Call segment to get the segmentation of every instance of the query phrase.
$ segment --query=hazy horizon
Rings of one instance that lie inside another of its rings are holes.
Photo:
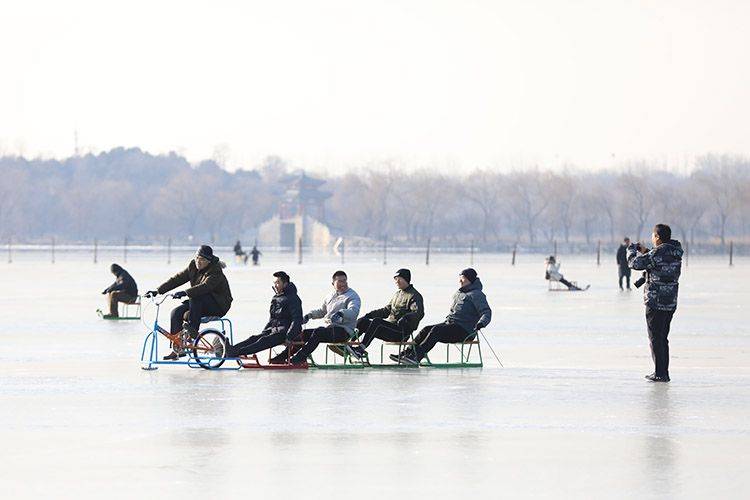
[[[743,122],[750,113],[749,70],[744,62],[750,36],[744,29],[750,5],[740,2],[693,2],[583,1],[563,5],[552,1],[516,2],[462,1],[347,2],[343,1],[250,3],[215,2],[210,9],[197,2],[110,4],[33,1],[5,7],[0,23],[4,70],[0,85],[0,154],[64,159],[75,154],[77,132],[79,153],[107,151],[115,147],[138,147],[155,155],[175,151],[194,163],[214,157],[229,170],[257,167],[266,156],[279,155],[296,168],[336,174],[360,165],[392,160],[409,169],[425,167],[464,173],[477,168],[560,168],[568,163],[580,168],[617,168],[631,159],[644,158],[673,170],[687,170],[693,157],[710,151],[750,155]]]

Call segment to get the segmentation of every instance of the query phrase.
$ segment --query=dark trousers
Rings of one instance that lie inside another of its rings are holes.
[[[212,316],[222,316],[228,311],[222,310],[211,294],[205,294],[197,296],[185,301],[179,306],[172,310],[170,330],[173,334],[179,332],[182,328],[183,321],[187,321],[192,329],[196,332],[199,328],[201,317]]]
[[[569,289],[576,288],[572,283],[562,277],[561,277],[559,281],[560,282],[565,285]]]
[[[619,270],[619,288],[623,290],[623,278],[627,279],[626,280],[626,285],[629,290],[631,287],[630,282],[631,270],[628,268],[624,268],[620,267]]]
[[[320,327],[313,329],[306,329],[302,331],[302,337],[305,343],[291,358],[291,363],[296,364],[303,362],[317,347],[321,343],[335,343],[348,341],[351,337],[344,328],[337,326],[330,326],[326,327]]]
[[[668,335],[670,330],[670,326],[674,311],[663,311],[650,308],[646,308],[646,319],[650,344],[650,349],[655,368],[655,375],[662,377],[669,377],[669,354]]]
[[[462,327],[456,324],[441,323],[434,325],[430,325],[423,328],[415,338],[416,348],[414,353],[416,356],[417,360],[421,360],[438,342],[447,343],[456,343],[465,341],[469,337],[473,338],[475,334],[466,332]]]
[[[376,338],[389,342],[402,342],[409,338],[409,332],[404,331],[400,326],[381,318],[368,319],[363,317],[357,323],[357,328],[360,333],[364,332],[364,336],[360,340],[364,348],[368,348],[372,341]]]
[[[251,355],[282,344],[286,343],[286,332],[281,332],[273,333],[269,330],[264,330],[261,334],[252,336],[245,340],[227,349],[227,357],[236,357],[242,355]]]
[[[113,316],[119,316],[118,303],[121,302],[131,304],[136,301],[137,297],[131,295],[124,291],[120,290],[109,292],[109,314]]]

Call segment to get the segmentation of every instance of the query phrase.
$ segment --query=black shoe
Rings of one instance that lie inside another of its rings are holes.
[[[658,376],[654,374],[655,375],[652,375],[646,376],[646,379],[652,382],[669,382],[670,378],[667,376]]]
[[[391,360],[397,363],[401,362],[400,361],[400,359],[398,355],[396,354],[390,354],[389,357]]]
[[[643,377],[646,379],[650,379],[649,380],[656,375],[654,374],[656,373],[653,373],[649,374]]]
[[[178,358],[186,356],[186,354],[184,353],[178,353],[174,351],[171,352],[171,353],[163,357],[163,360],[177,360]]]
[[[269,364],[287,364],[287,354],[286,352],[282,352],[269,360]]]
[[[418,360],[410,353],[406,354],[401,357],[399,362],[400,364],[404,364],[416,366],[419,365],[419,360]]]
[[[347,344],[346,348],[350,355],[360,360],[367,358],[367,353],[365,349],[361,345],[357,346],[348,346]]]

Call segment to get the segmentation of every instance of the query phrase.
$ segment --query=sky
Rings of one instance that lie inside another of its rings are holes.
[[[687,168],[693,156],[708,152],[750,153],[746,121],[750,116],[749,1],[567,1],[385,0],[365,2],[347,0],[167,2],[40,1],[0,2],[0,154],[64,158],[78,152],[101,152],[117,146],[138,147],[156,154],[176,151],[194,162],[214,157],[230,169],[255,167],[271,154],[280,156],[296,167],[332,173],[389,162],[403,167],[466,171],[476,168],[610,168],[641,158],[673,168]]]

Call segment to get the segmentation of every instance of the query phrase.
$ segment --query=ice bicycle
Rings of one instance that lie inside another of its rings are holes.
[[[160,308],[163,302],[169,298],[174,298],[173,294],[166,294],[161,297],[148,297],[156,308],[153,327],[144,340],[141,356],[142,370],[156,370],[158,365],[186,365],[191,368],[216,369],[226,369],[235,370],[240,367],[221,367],[228,358],[224,358],[227,342],[233,343],[233,331],[231,321],[225,317],[210,316],[201,319],[201,324],[211,323],[218,324],[219,328],[206,328],[199,331],[194,339],[184,330],[173,334],[161,327],[158,323]],[[188,359],[164,360],[159,358],[158,344],[160,334],[169,340],[174,351],[184,356]]]

